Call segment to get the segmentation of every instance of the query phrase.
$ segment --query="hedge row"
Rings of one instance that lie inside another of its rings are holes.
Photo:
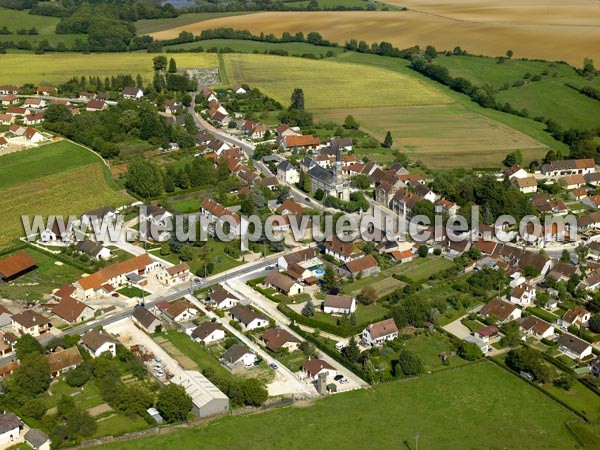
[[[1,250],[0,251],[0,257],[13,253],[26,248],[30,245],[24,242],[22,242],[14,246]]]

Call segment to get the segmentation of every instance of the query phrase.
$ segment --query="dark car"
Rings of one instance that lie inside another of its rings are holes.
[[[277,370],[278,369],[278,365],[276,363],[273,363],[269,364],[269,367],[274,370]]]
[[[309,197],[305,197],[304,200],[308,202],[312,202],[311,198]]]
[[[335,376],[334,379],[335,381],[339,381],[343,379],[344,377],[343,375],[339,374]]]

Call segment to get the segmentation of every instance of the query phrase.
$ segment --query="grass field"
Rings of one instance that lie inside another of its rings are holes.
[[[424,105],[452,103],[451,99],[437,90],[411,77],[381,69],[356,65],[342,65],[332,60],[318,61],[295,58],[287,58],[267,55],[225,54],[224,58],[228,77],[231,82],[246,83],[259,88],[266,94],[287,105],[294,88],[299,87],[304,90],[306,109],[374,107],[378,106]]]
[[[79,146],[68,141],[62,141],[27,150],[6,155],[0,157],[0,169],[2,173],[0,180],[0,189],[30,181],[52,174],[59,170],[64,171],[101,161],[100,157],[92,152],[86,150]]]
[[[332,120],[342,124],[346,115],[351,114],[359,121],[362,129],[382,141],[387,131],[391,131],[394,141],[393,148],[405,153],[414,160],[422,160],[428,167],[439,168],[465,167],[464,157],[468,154],[477,155],[477,160],[468,160],[469,167],[495,167],[510,152],[517,149],[522,151],[526,160],[541,158],[548,151],[548,147],[527,135],[488,117],[466,110],[462,105],[451,105],[407,107],[364,108],[318,111],[317,118],[323,120]],[[369,149],[365,149],[363,153],[370,157]]]
[[[447,11],[440,14],[433,10],[439,2],[422,1],[415,11],[336,12],[263,12],[245,16],[242,20],[236,17],[225,17],[188,24],[153,34],[154,38],[165,39],[175,37],[183,30],[198,34],[204,29],[227,27],[249,30],[256,34],[263,32],[275,34],[318,31],[327,39],[343,44],[350,39],[364,40],[369,43],[385,41],[390,42],[400,48],[406,48],[417,44],[424,48],[428,45],[434,45],[437,49],[451,50],[458,45],[472,53],[493,56],[504,55],[508,49],[513,49],[515,57],[523,57],[566,61],[572,64],[581,65],[584,58],[597,56],[600,49],[599,9],[591,0],[578,0],[587,2],[585,15],[575,11],[571,4],[558,4],[558,0],[548,0],[555,5],[551,7],[538,1],[536,14],[557,21],[530,25],[514,23],[516,17],[533,17],[523,13],[526,9],[523,4],[514,4],[502,8],[509,20],[497,22],[493,20],[483,21],[481,16],[476,15],[467,20],[448,16],[454,9],[452,2],[444,0]],[[400,6],[408,6],[401,0],[392,2]],[[571,15],[581,19],[569,22]],[[558,16],[554,14],[555,9],[564,13]],[[431,5],[432,13],[425,11]],[[470,4],[477,7],[478,1]]]
[[[541,115],[555,120],[565,128],[590,128],[600,126],[600,101],[589,98],[558,81],[551,80],[538,82],[500,92],[496,97],[501,103],[508,102],[517,109],[526,108],[532,116]]]
[[[0,284],[0,297],[25,301],[36,301],[41,300],[55,289],[66,283],[72,283],[82,276],[82,271],[69,265],[59,262],[51,256],[43,252],[28,248],[18,252],[24,252],[30,255],[37,262],[37,268],[16,279],[10,283],[4,283]]]
[[[87,35],[81,34],[55,34],[56,25],[61,19],[53,17],[36,15],[30,15],[28,10],[19,11],[4,8],[0,8],[0,26],[6,25],[13,34],[5,35],[0,35],[0,41],[12,41],[16,42],[25,41],[31,42],[34,47],[42,40],[47,40],[52,46],[61,41],[68,47],[78,38],[85,42],[87,39]],[[34,27],[38,30],[38,35],[20,35],[16,34],[17,30],[24,29],[28,30]]]
[[[579,86],[594,85],[595,80],[587,80],[577,75],[573,68],[565,64],[534,61],[508,60],[499,65],[496,59],[483,57],[437,57],[435,62],[448,68],[452,76],[465,78],[480,87],[487,83],[497,89],[507,82],[511,87],[514,82],[524,79],[526,73],[543,76],[543,80],[500,91],[495,95],[499,103],[509,102],[516,109],[527,109],[531,117],[540,116],[553,119],[566,128],[573,127],[594,127],[600,125],[600,102],[587,97],[566,85],[567,83]]]
[[[74,74],[80,76],[111,76],[120,74],[141,75],[147,83],[152,79],[153,72],[152,59],[155,55],[144,53],[79,54],[61,53],[40,55],[30,54],[10,54],[2,55],[3,68],[0,72],[0,83],[31,83],[35,85],[45,83],[54,84],[68,81]],[[217,67],[217,59],[215,54],[198,53],[200,54],[181,54],[175,56],[178,67]]]
[[[519,449],[526,448],[567,449],[576,448],[576,442],[564,424],[575,419],[574,415],[514,376],[488,363],[437,373],[404,383],[387,383],[368,390],[362,390],[329,397],[303,408],[293,407],[256,414],[227,417],[196,428],[181,429],[173,433],[104,445],[99,448],[118,448],[124,450],[144,449],[150,446],[167,450],[196,448],[200,441],[203,448],[303,448],[325,449],[336,448],[361,448],[368,440],[368,448],[384,449],[415,448],[414,435],[419,432],[419,448],[433,449],[468,448],[490,448]]]
[[[10,180],[0,190],[0,248],[10,245],[10,242],[24,234],[20,215],[40,215],[44,217],[51,214],[58,215],[79,215],[84,211],[106,205],[119,206],[126,203],[129,198],[126,194],[115,191],[112,180],[102,162],[86,149],[69,143],[62,142],[37,149],[26,150],[13,154],[0,157],[0,180]],[[24,181],[18,184],[15,175],[20,173]],[[28,167],[19,161],[30,161],[32,165]],[[9,163],[5,166],[3,162],[5,157]],[[69,153],[69,159],[65,157],[65,152]]]
[[[303,43],[274,43],[244,40],[212,39],[163,47],[163,50],[178,49],[190,49],[202,47],[205,51],[214,48],[221,49],[226,48],[230,48],[238,52],[249,53],[257,52],[262,53],[266,51],[279,50],[287,51],[290,55],[299,54],[315,54],[324,55],[330,52],[338,54],[344,52],[344,49],[339,47],[326,47]]]
[[[430,277],[430,276],[443,271],[453,266],[453,262],[443,257],[430,257],[426,258],[418,258],[410,262],[396,266],[393,270],[394,273],[403,275],[415,282],[419,282],[425,280]]]

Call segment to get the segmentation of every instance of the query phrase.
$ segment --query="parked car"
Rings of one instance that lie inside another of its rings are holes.
[[[278,369],[278,365],[275,363],[271,363],[269,366],[271,369],[276,370]]]
[[[268,265],[270,266],[267,266],[266,265],[265,270],[271,270],[275,269],[275,266],[273,265]]]
[[[343,375],[339,374],[334,377],[334,381],[339,381],[343,379],[344,377]]]

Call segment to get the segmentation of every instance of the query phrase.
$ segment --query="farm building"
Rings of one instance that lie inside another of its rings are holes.
[[[22,252],[7,257],[0,260],[0,277],[1,281],[8,282],[13,280],[36,268],[36,262],[29,254]]]

